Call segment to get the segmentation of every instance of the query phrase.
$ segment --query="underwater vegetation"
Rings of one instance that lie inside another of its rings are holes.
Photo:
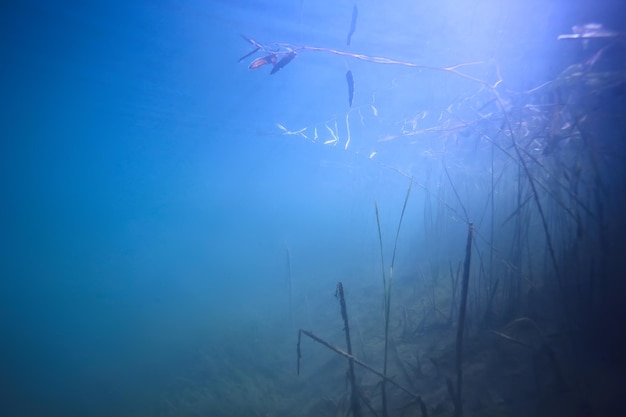
[[[626,233],[626,185],[623,172],[626,153],[626,43],[624,34],[603,30],[596,24],[559,37],[559,42],[599,41],[584,48],[584,60],[561,70],[554,79],[525,91],[510,91],[496,63],[471,63],[439,68],[325,48],[284,43],[265,44],[244,36],[255,49],[241,59],[261,53],[248,67],[253,70],[271,65],[271,75],[295,62],[296,55],[305,52],[325,53],[368,62],[432,71],[463,82],[466,93],[434,116],[419,111],[388,137],[351,148],[351,132],[357,130],[346,114],[344,136],[334,120],[292,131],[280,123],[278,133],[316,142],[321,146],[338,146],[406,179],[407,190],[398,219],[390,264],[384,256],[390,243],[383,238],[379,205],[373,204],[380,254],[382,291],[351,292],[348,282],[338,282],[335,293],[340,308],[312,314],[308,297],[292,294],[292,252],[286,251],[290,320],[290,342],[259,334],[263,341],[246,347],[255,351],[255,359],[223,354],[221,362],[209,349],[201,366],[225,377],[217,382],[195,374],[172,389],[160,415],[357,416],[597,416],[624,412],[619,389],[626,367],[623,310]],[[425,261],[397,268],[398,235],[418,233],[403,226],[405,212],[421,210],[426,253],[415,254]],[[385,145],[406,142],[411,158],[424,162],[418,166],[395,166],[384,159]],[[353,105],[357,72],[347,70],[348,102]],[[347,40],[348,46],[355,31],[357,14],[355,6]],[[417,193],[425,203],[418,208],[410,204]],[[262,362],[274,364],[264,370],[253,364]],[[371,103],[372,118],[379,112]],[[474,74],[488,74],[489,80]]]

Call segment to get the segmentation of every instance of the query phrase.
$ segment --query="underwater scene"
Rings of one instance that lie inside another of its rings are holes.
[[[2,56],[0,270],[0,417],[456,417],[545,416],[596,417],[626,415],[624,388],[626,366],[626,4],[623,0],[455,0],[421,1],[324,0],[52,1],[16,0],[1,6]]]

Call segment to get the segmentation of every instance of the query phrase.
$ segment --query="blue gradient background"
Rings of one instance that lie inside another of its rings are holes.
[[[341,122],[348,110],[344,77],[346,60],[337,56],[304,52],[275,76],[262,69],[251,71],[236,59],[250,51],[240,32],[264,42],[273,40],[343,49],[353,3],[348,1],[265,1],[9,1],[1,6],[0,122],[1,126],[0,285],[0,383],[4,416],[79,415],[107,403],[106,409],[89,415],[124,415],[134,402],[147,401],[176,358],[188,351],[202,331],[223,328],[245,316],[270,321],[284,312],[275,305],[284,288],[284,252],[287,245],[304,277],[320,286],[376,251],[372,199],[379,199],[384,216],[397,216],[407,184],[406,180],[351,152],[280,134],[276,122],[295,130],[336,116]],[[576,23],[599,20],[609,28],[620,25],[617,2],[536,1],[414,2],[396,0],[388,2],[359,2],[359,20],[350,51],[434,65],[498,59],[512,89],[529,89],[556,75],[574,56],[567,56],[553,40]],[[368,106],[370,94],[400,76],[403,86],[415,92],[409,99],[425,108],[436,105],[437,93],[427,80],[407,81],[407,70],[347,60],[357,79],[355,106]],[[383,103],[380,109],[401,119],[406,101]],[[385,162],[400,169],[404,165],[402,149],[388,152]]]

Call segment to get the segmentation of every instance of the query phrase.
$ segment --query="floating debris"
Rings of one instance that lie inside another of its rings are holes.
[[[275,64],[270,74],[274,74],[275,73],[292,61],[296,56],[296,51],[292,51],[288,53]]]
[[[582,25],[576,25],[572,27],[572,34],[564,34],[557,37],[558,40],[569,39],[579,39],[602,38],[613,38],[626,35],[620,33],[604,29],[602,24],[596,23],[589,23]]]
[[[260,50],[260,46],[258,47],[257,47],[250,52],[241,57],[238,61],[239,62],[240,62],[246,58],[247,58],[255,53]]]
[[[308,139],[308,138],[304,133],[307,129],[307,127],[301,129],[296,131],[291,131],[286,128],[286,127],[279,123],[276,123],[276,126],[282,131],[284,135],[299,135],[306,139]],[[317,132],[314,133],[317,134]]]
[[[268,64],[273,64],[275,63],[277,59],[276,54],[272,54],[256,59],[249,65],[248,69],[256,69]]]
[[[330,140],[325,142],[324,144],[335,143],[337,143],[339,140],[338,134],[336,133],[337,129],[337,126],[335,121],[335,131],[333,131],[326,123],[325,126],[330,133],[333,138],[333,139]]]

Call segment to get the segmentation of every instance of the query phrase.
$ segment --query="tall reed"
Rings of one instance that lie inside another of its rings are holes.
[[[463,339],[466,315],[467,299],[469,284],[469,276],[471,261],[471,254],[473,234],[474,228],[472,223],[469,223],[466,247],[466,253],[463,272],[461,300],[459,311],[459,319],[456,338],[456,367],[457,375],[455,403],[455,417],[463,417],[462,396],[462,372],[463,350]]]
[[[288,292],[288,305],[289,309],[290,321],[291,325],[294,326],[293,307],[292,296],[292,280],[291,259],[290,252],[288,248],[286,248],[286,281]]]
[[[375,208],[381,256],[382,274],[384,290],[384,352],[383,375],[387,376],[389,338],[390,309],[391,301],[391,292],[396,252],[399,235],[403,219],[405,213],[413,182],[413,179],[411,179],[405,198],[397,228],[392,255],[392,259],[389,274],[389,280],[386,279],[385,269],[382,238],[378,206],[375,200]],[[387,408],[386,379],[381,382],[382,395],[383,417],[387,417],[388,413]]]

